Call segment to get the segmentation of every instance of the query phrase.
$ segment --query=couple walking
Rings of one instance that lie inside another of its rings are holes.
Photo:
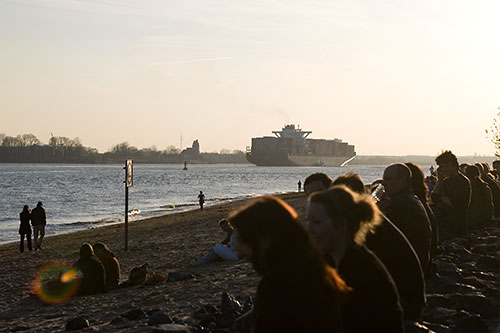
[[[20,243],[20,252],[24,252],[24,241],[25,235],[27,240],[28,248],[31,252],[32,248],[30,219],[33,227],[34,239],[34,250],[41,249],[41,245],[45,234],[46,216],[44,208],[42,206],[42,202],[38,202],[37,206],[31,212],[28,205],[25,205],[22,212],[20,214],[20,223],[21,221],[19,232],[21,238]]]

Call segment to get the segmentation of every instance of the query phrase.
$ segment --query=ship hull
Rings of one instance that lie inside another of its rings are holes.
[[[338,167],[353,157],[325,156],[306,156],[282,154],[255,154],[247,153],[247,159],[249,162],[258,166],[315,166],[334,167]]]

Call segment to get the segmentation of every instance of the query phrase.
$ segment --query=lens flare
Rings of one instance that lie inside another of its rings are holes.
[[[64,302],[68,300],[76,294],[80,286],[79,271],[69,263],[61,261],[56,261],[44,265],[38,272],[31,284],[31,291],[36,294],[39,299],[44,302],[50,304],[56,304]]]

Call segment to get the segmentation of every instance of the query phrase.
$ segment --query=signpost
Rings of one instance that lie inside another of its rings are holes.
[[[128,251],[128,191],[129,187],[133,186],[133,161],[131,160],[126,160],[125,167],[124,166],[125,172],[125,182],[124,180],[125,186],[125,251]]]

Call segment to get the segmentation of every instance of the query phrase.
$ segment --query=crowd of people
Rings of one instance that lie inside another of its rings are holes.
[[[439,251],[440,241],[463,235],[472,230],[494,223],[500,208],[500,161],[494,161],[492,171],[486,163],[459,165],[457,158],[451,151],[445,151],[436,157],[437,170],[432,169],[430,177],[425,177],[421,167],[412,162],[391,164],[384,170],[383,178],[367,186],[357,173],[345,173],[333,180],[326,174],[314,173],[302,183],[308,200],[304,221],[299,221],[298,214],[285,202],[274,196],[265,196],[245,205],[229,215],[228,219],[238,244],[236,256],[249,260],[261,277],[256,294],[252,318],[253,332],[405,332],[404,320],[417,321],[426,305],[425,279],[436,274],[432,259]]]
[[[206,256],[192,265],[203,265],[219,260],[247,259],[261,277],[250,318],[253,332],[405,332],[404,320],[417,321],[426,305],[425,280],[436,273],[432,258],[439,252],[440,242],[466,233],[493,223],[500,217],[500,161],[494,161],[492,170],[487,163],[459,164],[457,158],[451,151],[445,151],[436,157],[437,170],[431,169],[431,176],[425,177],[422,168],[413,162],[391,164],[384,170],[382,178],[368,186],[357,173],[345,173],[334,179],[323,173],[314,173],[298,184],[299,193],[303,184],[307,202],[304,219],[300,220],[297,212],[281,199],[273,196],[264,196],[252,201],[232,212],[218,224],[227,237],[214,246]],[[81,245],[79,259],[74,265],[80,273],[81,283],[79,294],[93,294],[118,287],[120,282],[120,266],[116,257],[104,243],[91,244]],[[32,213],[26,205],[20,215],[21,253],[26,234],[31,251],[31,236],[30,219],[35,230],[35,249],[41,249],[45,219],[41,201]],[[204,195],[200,190],[200,209],[203,209]]]

